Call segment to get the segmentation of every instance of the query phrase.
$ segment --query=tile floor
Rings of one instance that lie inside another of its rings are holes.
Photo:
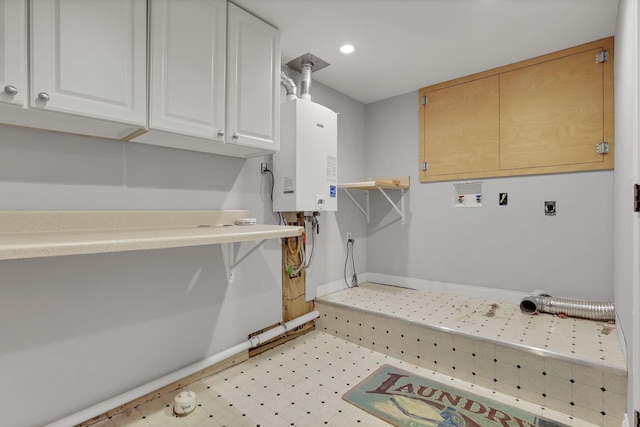
[[[382,285],[366,284],[317,299],[316,308],[322,313],[316,328],[362,346],[427,369],[497,391],[603,426],[620,426],[626,407],[627,378],[623,357],[614,324],[572,318],[564,319],[548,314],[534,316],[522,314],[517,305]]]
[[[173,392],[153,401],[93,425],[97,427],[129,426],[134,427],[240,427],[329,426],[348,427],[360,425],[370,427],[389,425],[341,399],[342,395],[383,364],[391,364],[405,370],[482,395],[505,402],[545,417],[557,420],[571,426],[590,427],[594,425],[548,409],[544,409],[528,402],[458,380],[399,360],[320,331],[314,331],[250,359],[243,363],[205,379],[192,384],[186,388],[197,393],[198,406],[193,413],[185,417],[172,416],[172,400],[179,391]]]
[[[522,314],[518,305],[499,303],[494,306],[495,302],[476,298],[369,283],[357,287],[334,293],[318,299],[318,301],[345,305],[361,310],[373,313],[381,313],[407,320],[417,324],[423,324],[447,331],[485,338],[495,342],[535,349],[549,356],[555,356],[562,360],[579,360],[600,366],[612,372],[626,373],[626,366],[615,324],[574,318],[563,319],[549,314],[543,314],[535,316]]]
[[[373,284],[358,287],[318,299],[317,305],[323,315],[317,322],[317,330],[277,347],[236,366],[186,387],[198,394],[196,411],[185,417],[175,417],[172,413],[173,398],[180,390],[96,424],[97,427],[130,426],[134,427],[339,426],[383,426],[388,424],[341,400],[341,395],[385,363],[505,402],[572,426],[620,426],[620,419],[604,411],[618,411],[621,401],[610,398],[626,392],[626,376],[623,358],[614,325],[578,319],[560,319],[551,315],[523,316],[517,306],[475,299]],[[464,365],[478,374],[461,380]],[[531,353],[513,354],[520,346]],[[527,378],[527,388],[520,386],[520,378]],[[590,411],[585,407],[592,403],[599,409]],[[594,377],[592,366],[601,368]],[[351,308],[339,313],[339,306]],[[416,358],[421,353],[431,357]],[[448,363],[433,364],[446,359]],[[473,353],[469,358],[465,350]]]

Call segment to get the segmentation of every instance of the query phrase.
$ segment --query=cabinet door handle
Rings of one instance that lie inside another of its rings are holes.
[[[217,136],[221,138],[222,137],[224,136],[224,132],[223,130],[219,130],[217,133]]]
[[[39,100],[43,102],[48,102],[50,99],[49,95],[45,92],[40,92],[37,97],[38,99]]]
[[[18,90],[14,86],[10,85],[8,85],[4,87],[4,91],[7,95],[12,96],[14,96],[18,94]]]
[[[237,133],[235,133],[232,135],[232,139],[237,140],[239,136]]]

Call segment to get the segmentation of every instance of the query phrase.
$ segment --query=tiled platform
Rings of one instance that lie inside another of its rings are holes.
[[[534,316],[522,314],[517,305],[500,303],[474,298],[374,284],[366,284],[339,292],[318,299],[315,307],[322,313],[316,327],[346,340],[416,365],[555,410],[603,426],[620,426],[626,407],[627,376],[624,359],[614,324],[572,318],[564,319],[548,314]]]
[[[437,373],[360,346],[324,332],[314,331],[254,357],[249,360],[185,388],[197,393],[197,407],[193,413],[185,417],[177,417],[172,414],[173,398],[180,390],[165,395],[160,398],[98,423],[94,427],[283,427],[287,426],[316,427],[389,426],[386,422],[380,420],[343,400],[342,395],[382,365],[389,364],[431,379],[515,406],[544,417],[577,427],[594,427],[594,425],[513,397]]]

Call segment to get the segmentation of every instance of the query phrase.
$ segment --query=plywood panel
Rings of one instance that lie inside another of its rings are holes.
[[[430,163],[428,175],[448,175],[466,172],[477,172],[497,170],[499,166],[499,76],[492,76],[427,93],[428,102],[423,111],[424,117],[424,160]]]
[[[502,169],[511,169],[602,162],[603,156],[596,153],[596,145],[603,141],[603,65],[596,63],[595,58],[600,49],[596,49],[512,71],[500,75],[500,165]]]
[[[420,107],[420,162],[429,161],[429,171],[420,170],[420,181],[424,182],[613,169],[614,165],[614,126],[613,95],[614,41],[611,37],[571,48],[423,88],[419,92],[419,97],[429,96],[429,104]],[[489,150],[485,132],[492,128],[486,123],[491,105],[498,105],[498,131],[497,154]],[[493,77],[498,79],[498,101],[494,104],[491,96],[482,95],[480,83]],[[597,155],[596,144],[605,141],[610,143],[610,154]],[[597,64],[595,55],[603,50],[609,51],[609,61]],[[451,95],[453,99],[442,101],[444,95]]]

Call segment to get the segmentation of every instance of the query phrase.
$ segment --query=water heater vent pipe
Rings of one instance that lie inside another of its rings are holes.
[[[307,53],[288,62],[286,66],[293,70],[297,71],[301,73],[300,96],[301,99],[310,100],[311,98],[310,92],[311,82],[311,73],[316,72],[330,65],[325,61],[318,57],[310,53]]]
[[[313,63],[309,61],[303,61],[302,65],[301,76],[301,92],[300,97],[301,99],[310,100],[311,98],[310,92],[311,84],[311,74],[313,66]]]
[[[297,98],[297,88],[293,80],[283,72],[281,72],[280,77],[280,84],[285,88],[287,100],[292,100]]]

